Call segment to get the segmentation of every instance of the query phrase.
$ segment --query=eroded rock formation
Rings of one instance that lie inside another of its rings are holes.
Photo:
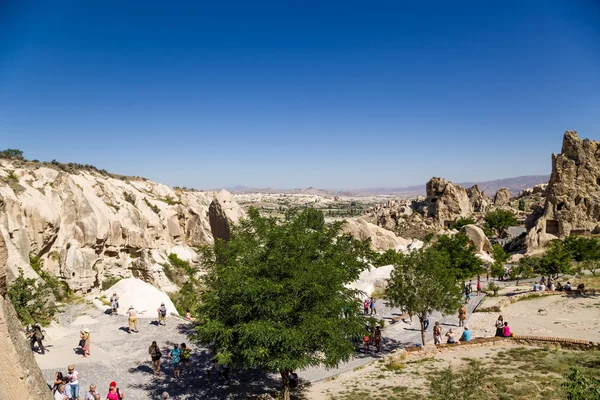
[[[546,192],[546,198],[543,210],[538,211],[540,217],[535,221],[530,221],[531,228],[527,234],[526,243],[529,250],[544,246],[548,241],[573,234],[600,233],[600,143],[587,139],[580,139],[575,131],[567,131],[564,135],[561,153],[557,155],[552,154],[552,171]]]
[[[343,232],[348,234],[357,239],[361,240],[365,240],[369,239],[371,242],[371,246],[374,250],[383,251],[390,249],[395,249],[403,251],[423,244],[417,240],[415,241],[409,240],[396,236],[393,232],[368,222],[361,218],[348,220],[343,227]]]
[[[494,206],[503,206],[508,205],[511,197],[510,198],[510,193],[509,189],[505,188],[501,188],[495,194],[493,202]]]
[[[0,232],[7,241],[9,253],[8,267],[15,276],[18,268],[23,268],[25,274],[36,275],[29,265],[29,258],[31,254],[42,258],[46,270],[66,282],[72,290],[87,291],[100,285],[105,278],[112,276],[141,278],[164,290],[172,290],[172,285],[164,273],[162,265],[169,253],[193,254],[192,247],[213,243],[213,235],[208,216],[209,206],[216,197],[217,204],[227,195],[223,193],[177,190],[139,178],[115,177],[94,171],[84,170],[69,173],[36,163],[2,160],[0,164]],[[242,215],[243,211],[230,199],[221,206],[226,219],[231,215]]]

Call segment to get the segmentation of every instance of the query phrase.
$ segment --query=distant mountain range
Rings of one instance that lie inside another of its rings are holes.
[[[349,196],[372,195],[422,196],[425,196],[425,184],[420,185],[394,188],[377,187],[379,188],[364,188],[344,190],[318,189],[312,187],[301,189],[302,188],[290,189],[256,188],[245,187],[240,185],[226,189],[233,193],[274,193],[297,194],[328,196]],[[524,189],[534,186],[541,183],[547,183],[549,179],[550,175],[533,175],[531,176],[522,176],[495,180],[476,182],[469,182],[457,183],[465,188],[468,188],[476,184],[480,186],[478,187],[489,196],[493,196],[499,188],[509,188],[511,195],[515,195]]]

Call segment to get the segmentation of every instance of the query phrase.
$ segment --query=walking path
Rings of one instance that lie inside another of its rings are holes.
[[[104,399],[110,381],[116,381],[129,400],[157,399],[164,390],[182,400],[207,399],[246,399],[264,393],[280,390],[280,379],[278,375],[265,374],[259,371],[233,371],[230,385],[215,381],[207,382],[205,370],[209,364],[207,349],[190,343],[189,335],[193,333],[193,327],[189,322],[173,317],[168,318],[167,326],[158,326],[155,319],[139,318],[139,333],[127,333],[127,317],[109,315],[89,304],[66,305],[66,312],[60,315],[60,326],[47,328],[45,344],[49,352],[45,355],[36,354],[36,359],[48,383],[53,382],[55,371],[65,372],[68,364],[74,364],[81,377],[81,390],[84,394],[91,383],[95,384]],[[391,318],[400,313],[399,309],[390,308],[379,302],[378,317],[386,320],[386,327],[383,331],[382,349],[380,353],[368,355],[358,351],[356,357],[334,369],[312,368],[299,372],[301,380],[313,382],[327,378],[369,363],[397,348],[420,343],[419,323],[416,317],[412,325],[400,321],[390,326]],[[178,380],[172,378],[172,369],[166,357],[173,344],[184,342],[192,348],[191,373]],[[148,348],[155,339],[163,352],[163,377],[153,378]],[[79,330],[89,328],[91,335],[91,356],[84,359],[77,349]],[[458,325],[457,314],[445,317],[435,313],[430,318],[431,325],[427,333],[427,340],[432,340],[432,325],[439,320],[445,331]],[[485,296],[473,296],[468,308],[470,314]]]

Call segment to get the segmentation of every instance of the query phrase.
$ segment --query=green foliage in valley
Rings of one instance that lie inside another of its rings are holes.
[[[201,304],[198,309],[200,323],[197,329],[197,338],[203,343],[212,344],[217,351],[216,357],[220,363],[243,368],[259,368],[280,373],[283,381],[283,398],[290,400],[288,372],[318,365],[333,367],[350,358],[355,350],[350,338],[361,338],[365,333],[366,318],[359,311],[361,307],[360,293],[344,286],[357,279],[361,271],[367,268],[371,251],[367,244],[341,234],[342,223],[335,223],[316,230],[313,222],[318,219],[311,216],[315,211],[288,213],[284,221],[261,216],[256,209],[250,208],[246,218],[233,228],[229,242],[219,240],[212,246],[202,249],[202,260],[208,271],[205,277]]]
[[[508,228],[517,224],[517,219],[513,212],[508,210],[499,209],[492,211],[487,213],[484,219],[485,223],[484,227],[494,236],[500,237],[504,237]]]

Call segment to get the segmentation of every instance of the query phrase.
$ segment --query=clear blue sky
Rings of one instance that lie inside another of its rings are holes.
[[[29,159],[87,163],[118,173],[144,176],[166,184],[202,188],[216,188],[237,185],[284,188],[313,187],[329,188],[392,187],[423,183],[434,175],[456,181],[473,181],[550,172],[550,153],[560,151],[563,131],[574,128],[581,136],[600,140],[600,0],[437,1],[283,1],[177,2],[155,1],[4,1],[0,1],[0,148],[21,148]]]

